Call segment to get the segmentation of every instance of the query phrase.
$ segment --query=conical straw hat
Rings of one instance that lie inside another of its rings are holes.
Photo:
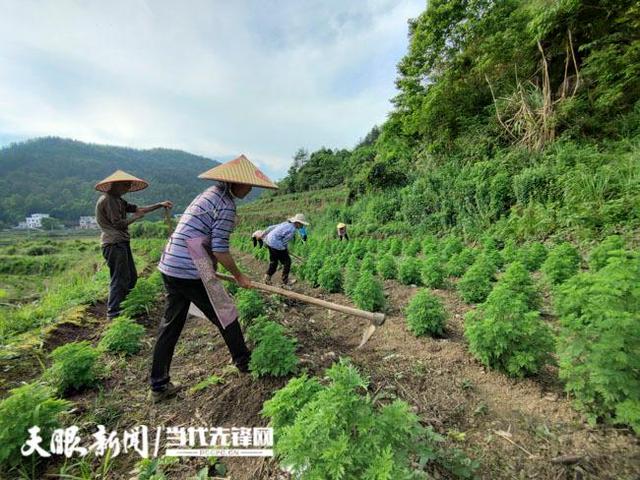
[[[130,192],[142,190],[148,187],[148,183],[145,181],[121,170],[117,170],[117,171],[96,184],[95,186],[96,190],[103,192],[108,192],[113,182],[132,182],[128,191]]]
[[[225,182],[242,184],[272,189],[277,189],[278,187],[250,161],[243,155],[241,155],[235,159],[226,163],[215,167],[197,176],[200,178]]]

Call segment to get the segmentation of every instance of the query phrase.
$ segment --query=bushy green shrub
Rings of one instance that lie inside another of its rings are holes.
[[[266,307],[263,299],[259,293],[251,289],[239,289],[235,296],[235,302],[238,312],[240,320],[246,325],[252,320],[257,317],[264,314],[266,311]]]
[[[391,240],[389,252],[390,253],[395,256],[399,256],[402,252],[402,242],[399,238],[395,237]]]
[[[421,251],[421,244],[419,240],[418,239],[414,239],[410,241],[408,241],[405,245],[405,246],[403,254],[406,256],[412,257],[418,255]]]
[[[441,240],[440,245],[440,255],[442,260],[446,262],[453,255],[461,252],[464,247],[463,242],[457,236],[451,235]]]
[[[535,286],[531,277],[527,270],[521,262],[514,262],[507,267],[504,274],[496,285],[503,285],[516,294],[522,295],[528,308],[536,311],[541,305],[541,295],[539,291]],[[489,298],[492,297],[490,293]]]
[[[531,272],[539,269],[546,259],[547,257],[547,250],[543,243],[535,242],[527,246],[523,246],[518,252],[515,260],[519,261],[524,265],[527,270]]]
[[[394,257],[390,254],[384,254],[380,259],[377,264],[376,268],[380,276],[384,279],[392,279],[396,278],[397,274],[397,270],[396,263]]]
[[[617,235],[613,235],[608,237],[591,250],[589,257],[589,268],[594,271],[604,268],[611,257],[616,256],[624,250],[625,242],[623,238]]]
[[[640,435],[640,330],[638,323],[640,316],[640,259],[637,253],[627,254],[612,258],[600,270],[578,274],[559,287],[555,300],[561,326],[558,345],[559,369],[560,377],[566,382],[565,389],[575,397],[577,408],[588,414],[591,421],[601,418],[617,423],[628,424]]]
[[[324,254],[318,251],[314,251],[306,260],[301,270],[302,275],[305,280],[309,282],[313,286],[317,286],[317,276],[319,271],[324,264]]]
[[[368,272],[362,272],[354,289],[352,297],[357,306],[362,309],[370,311],[379,311],[384,307],[385,299],[382,286],[372,273]]]
[[[487,301],[476,310],[468,312],[465,318],[465,335],[468,340],[471,353],[484,365],[503,371],[512,377],[521,377],[537,373],[549,360],[554,342],[550,329],[539,317],[539,312],[530,310],[526,303],[524,295],[516,294],[505,285],[496,285]]]
[[[422,252],[426,255],[430,255],[438,253],[439,247],[439,243],[437,238],[433,235],[426,235],[422,241],[421,248]]]
[[[315,377],[309,378],[306,373],[301,376],[290,380],[285,387],[277,391],[270,400],[264,402],[261,415],[270,419],[269,425],[277,431],[294,423],[296,415],[302,407],[306,404],[320,391],[324,388]]]
[[[276,322],[266,320],[263,316],[261,321],[257,322],[248,330],[248,337],[256,344],[251,354],[251,359],[249,364],[249,368],[253,376],[257,378],[267,375],[276,376],[285,376],[294,371],[298,364],[298,359],[295,354],[296,346],[296,341],[285,335],[284,327]]]
[[[0,461],[1,469],[7,469],[18,466],[29,459],[21,454],[21,447],[29,437],[28,429],[36,425],[41,429],[39,433],[43,440],[43,446],[47,451],[51,434],[54,429],[61,427],[59,420],[62,413],[72,407],[70,401],[54,398],[53,388],[37,383],[30,383],[11,390],[9,395],[0,402]],[[33,457],[39,458],[36,452]]]
[[[577,251],[570,243],[566,242],[555,246],[550,252],[547,258],[543,264],[541,270],[549,282],[556,285],[562,283],[578,272],[581,259]]]
[[[291,381],[264,404],[264,415],[268,417],[275,429],[275,452],[282,464],[292,470],[295,477],[301,480],[326,479],[376,479],[383,480],[417,478],[424,476],[415,470],[437,465],[460,477],[471,478],[477,465],[457,451],[445,451],[440,444],[444,440],[430,428],[422,427],[417,417],[404,401],[398,400],[378,408],[366,391],[368,383],[353,366],[342,360],[326,371],[328,385],[320,385],[316,380],[303,377]]]
[[[429,255],[422,261],[421,272],[421,276],[422,284],[430,288],[442,288],[445,283],[445,273],[439,257],[435,255]]]
[[[327,261],[318,273],[318,283],[321,288],[331,293],[340,292],[342,289],[342,271],[337,261]]]
[[[490,237],[484,241],[483,246],[482,255],[486,256],[499,270],[504,265],[504,260],[498,248],[497,242],[494,238]]]
[[[406,319],[408,328],[414,335],[419,336],[427,334],[439,336],[443,334],[447,315],[440,299],[425,289],[417,293],[410,301],[405,311]]]
[[[360,265],[360,269],[361,273],[364,272],[369,272],[375,275],[376,273],[376,263],[374,255],[368,252],[363,259]]]
[[[355,288],[360,277],[360,263],[358,259],[353,255],[346,264],[343,278],[344,282],[343,288],[345,293],[350,296],[352,295]]]
[[[416,258],[408,257],[400,261],[398,265],[398,279],[402,284],[409,285],[413,284],[417,285],[421,285],[421,261]]]
[[[123,316],[134,317],[145,313],[149,313],[150,309],[157,303],[158,297],[162,290],[162,280],[159,272],[155,272],[147,277],[139,278],[135,286],[128,294],[126,298],[121,304]]]
[[[518,255],[520,250],[518,247],[516,242],[512,239],[508,239],[505,243],[504,247],[501,252],[501,255],[505,263],[509,264],[517,260]]]
[[[463,299],[468,303],[476,303],[483,302],[491,291],[496,271],[496,266],[485,255],[480,255],[459,281],[457,287]]]
[[[444,268],[446,275],[451,276],[458,277],[462,276],[475,260],[476,256],[476,252],[474,249],[467,247],[460,252],[451,256]]]
[[[99,347],[103,350],[115,353],[135,354],[141,349],[141,339],[145,332],[144,327],[127,317],[122,316],[113,320],[103,334]]]
[[[59,393],[63,394],[71,389],[78,390],[87,387],[91,387],[97,384],[102,374],[102,366],[97,362],[100,355],[99,351],[91,346],[87,340],[81,342],[73,342],[57,347],[50,355],[53,362],[50,368],[45,371],[44,377],[52,387],[56,388]]]
[[[360,240],[356,240],[352,242],[352,244],[351,255],[356,257],[357,259],[361,259],[366,255],[367,251],[367,247],[365,243]]]

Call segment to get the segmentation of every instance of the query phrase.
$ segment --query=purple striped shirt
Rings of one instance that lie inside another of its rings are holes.
[[[205,236],[210,238],[210,244],[212,252],[229,252],[229,239],[235,225],[235,218],[236,206],[228,187],[224,183],[210,187],[193,200],[180,219],[163,252],[158,268],[163,273],[169,276],[187,279],[200,279],[198,271],[189,254],[186,243],[188,239]]]

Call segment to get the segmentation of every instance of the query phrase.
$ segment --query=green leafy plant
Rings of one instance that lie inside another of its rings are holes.
[[[318,273],[318,283],[321,288],[331,293],[340,292],[342,289],[342,271],[338,263],[334,261],[328,261],[323,266]]]
[[[441,259],[445,262],[449,260],[451,256],[457,253],[460,253],[464,247],[464,245],[458,236],[451,235],[441,240],[440,245],[440,253]]]
[[[43,440],[42,444],[46,450],[52,431],[60,426],[60,415],[73,405],[69,401],[55,398],[52,388],[39,383],[30,383],[11,390],[8,396],[0,402],[0,465],[5,469],[18,466],[28,460],[21,453],[21,448],[29,436],[28,429],[36,425],[41,429],[39,433]],[[34,457],[39,457],[34,453]]]
[[[430,255],[438,253],[439,246],[438,239],[433,235],[426,235],[423,239],[421,247],[422,252],[426,255]]]
[[[589,419],[594,422],[599,418],[631,426],[640,435],[640,331],[637,320],[640,316],[640,258],[637,253],[628,253],[611,258],[606,265],[597,271],[580,273],[558,288],[555,303],[561,326],[558,343],[559,371],[560,377],[566,382],[565,389],[574,396],[577,408],[589,415]]]
[[[209,387],[215,385],[224,384],[225,382],[224,378],[214,374],[210,376],[199,382],[195,385],[189,389],[189,393],[192,394],[196,393]]]
[[[459,281],[457,287],[463,299],[469,303],[476,303],[483,302],[491,291],[492,287],[492,283],[495,277],[496,267],[488,257],[480,255]]]
[[[380,259],[377,264],[377,270],[380,276],[385,280],[390,279],[395,279],[397,275],[397,268],[396,263],[394,257],[390,254],[384,254]]]
[[[304,279],[314,286],[318,286],[317,282],[319,278],[317,278],[319,270],[323,267],[324,263],[324,254],[319,251],[313,251],[306,260],[302,269],[301,270]]]
[[[385,299],[382,286],[372,273],[368,272],[361,273],[361,275],[354,289],[352,297],[358,307],[370,311],[379,311],[385,306]]]
[[[495,287],[485,303],[479,306],[477,310],[468,312],[465,318],[465,335],[469,342],[469,349],[476,358],[485,365],[503,371],[512,377],[521,377],[537,373],[549,360],[555,342],[549,328],[539,317],[539,313],[529,309],[524,295],[515,293],[507,285],[501,284]]]
[[[347,295],[351,296],[353,293],[360,277],[360,262],[355,256],[351,256],[345,267],[344,276],[344,290]]]
[[[255,318],[262,315],[266,312],[265,302],[259,293],[254,290],[248,289],[240,289],[235,296],[235,301],[240,320],[246,325],[247,325]]]
[[[407,257],[400,261],[398,265],[398,279],[402,284],[409,285],[413,284],[417,285],[421,285],[421,264],[420,260],[411,257]]]
[[[101,365],[97,363],[100,353],[97,349],[93,348],[87,340],[80,342],[73,342],[57,347],[50,355],[53,361],[51,367],[45,372],[44,377],[48,382],[62,394],[72,389],[77,390],[88,387],[91,387],[97,384],[102,374],[102,369]]]
[[[539,269],[542,265],[547,257],[548,252],[543,243],[535,242],[527,246],[523,246],[518,252],[515,259],[523,264],[528,271],[534,271]]]
[[[389,251],[389,253],[390,253],[395,256],[399,256],[402,252],[402,242],[399,238],[395,237],[391,240]]]
[[[405,311],[406,319],[408,328],[414,335],[419,336],[427,334],[435,336],[439,336],[443,334],[447,316],[441,301],[433,294],[426,289],[418,292],[410,301]]]
[[[406,256],[413,257],[417,255],[421,252],[421,248],[422,248],[420,241],[418,239],[414,239],[406,243],[403,254]]]
[[[121,316],[113,320],[105,331],[99,344],[99,348],[103,350],[115,353],[134,354],[140,350],[141,346],[141,339],[145,332],[144,327],[127,317]]]
[[[431,429],[422,427],[409,405],[400,400],[378,408],[366,392],[368,381],[347,361],[341,360],[325,372],[329,383],[322,385],[316,380],[305,376],[292,380],[264,404],[263,415],[269,418],[275,430],[275,451],[282,465],[290,469],[299,480],[326,479],[381,479],[416,478],[418,468],[443,468],[461,477],[471,477],[477,465],[456,450],[445,450],[442,445],[443,438]]]
[[[625,242],[623,238],[617,235],[613,235],[608,237],[591,250],[588,263],[590,269],[595,271],[605,267],[609,259],[621,253],[624,253]]]
[[[569,278],[577,273],[581,259],[577,250],[569,243],[566,242],[558,245],[550,251],[549,255],[543,264],[541,270],[549,282],[554,285],[561,284]]]
[[[121,304],[123,316],[134,317],[150,311],[151,307],[157,303],[158,296],[162,290],[162,280],[159,272],[155,272],[147,277],[139,278],[134,288],[129,293],[126,298]]]
[[[376,273],[376,264],[374,255],[368,252],[363,259],[360,265],[360,271],[361,273],[365,272],[369,272],[375,275]]]
[[[514,262],[508,266],[503,275],[496,285],[504,285],[510,290],[515,293],[523,296],[526,304],[529,309],[535,310],[539,308],[541,304],[541,295],[539,291],[535,286],[531,277],[527,270],[521,262]]]
[[[445,284],[445,273],[439,257],[435,255],[429,255],[422,261],[421,272],[421,276],[422,284],[430,288],[442,288]]]
[[[295,371],[298,364],[298,359],[295,354],[296,346],[296,341],[285,335],[284,327],[276,322],[267,320],[263,320],[254,324],[249,330],[247,336],[254,341],[256,345],[252,351],[249,368],[253,376],[257,378],[267,375],[276,376],[285,376]]]
[[[450,276],[458,277],[462,276],[473,263],[476,257],[476,252],[473,248],[466,247],[462,251],[451,256],[444,268],[446,274]]]

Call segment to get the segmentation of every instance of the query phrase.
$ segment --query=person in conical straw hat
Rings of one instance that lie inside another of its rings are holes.
[[[167,302],[164,317],[160,324],[154,349],[150,376],[151,396],[154,404],[175,395],[182,387],[170,381],[169,371],[175,347],[188,315],[189,307],[192,302],[218,328],[227,346],[236,367],[242,372],[247,372],[250,358],[238,320],[238,312],[231,298],[215,275],[218,262],[222,264],[235,278],[241,288],[251,288],[251,280],[239,270],[229,250],[229,239],[235,225],[236,208],[235,200],[244,198],[254,187],[277,189],[276,185],[243,155],[233,160],[200,174],[201,178],[220,182],[209,187],[194,199],[185,211],[164,250],[158,267],[161,273],[167,294]]]
[[[337,235],[339,240],[342,241],[343,239],[348,241],[349,239],[346,228],[346,225],[343,223],[338,223],[336,227],[337,231]]]
[[[270,261],[264,280],[267,284],[271,283],[272,276],[276,271],[279,263],[282,264],[282,284],[285,286],[289,285],[289,275],[291,264],[291,258],[288,251],[288,244],[294,238],[296,231],[303,230],[305,226],[309,225],[305,217],[302,213],[298,213],[285,222],[267,227],[263,232],[261,238],[268,247],[270,257]],[[306,230],[301,235],[306,241]]]
[[[130,236],[128,230],[130,224],[144,217],[145,214],[161,208],[172,208],[173,203],[167,200],[151,205],[139,207],[126,201],[121,197],[126,193],[142,190],[148,187],[147,182],[121,170],[118,170],[111,175],[96,184],[95,189],[104,194],[98,199],[95,210],[96,220],[102,232],[101,236],[102,252],[110,271],[110,286],[107,307],[107,318],[112,319],[120,315],[120,304],[135,285],[137,280],[137,273],[130,246]],[[127,213],[133,214],[127,219]]]

